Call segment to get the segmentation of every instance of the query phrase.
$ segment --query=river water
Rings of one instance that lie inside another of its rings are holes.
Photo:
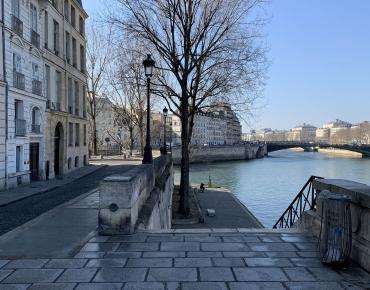
[[[192,183],[200,184],[202,182],[207,184],[210,176],[213,185],[225,187],[232,191],[238,198],[262,223],[266,227],[271,228],[276,221],[287,207],[311,175],[321,176],[325,178],[339,178],[348,179],[368,184],[370,185],[370,159],[366,159],[353,157],[347,157],[329,153],[307,152],[294,152],[286,150],[274,152],[269,154],[267,158],[245,161],[234,161],[204,164],[192,164],[190,178]],[[176,167],[175,182],[179,182],[179,169]]]

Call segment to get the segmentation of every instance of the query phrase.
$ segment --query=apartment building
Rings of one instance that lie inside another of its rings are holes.
[[[36,180],[52,178],[63,174],[87,163],[87,123],[85,105],[86,83],[87,78],[85,72],[85,51],[86,41],[84,31],[84,22],[87,16],[80,1],[71,0],[67,1],[57,0],[52,1],[42,0],[3,0],[4,18],[2,31],[4,35],[3,62],[4,67],[3,80],[6,85],[4,102],[0,91],[0,109],[4,104],[5,120],[5,133],[0,128],[0,138],[5,137],[6,156],[5,165],[5,180],[2,187],[10,187]],[[0,180],[2,166],[0,162]],[[66,141],[73,139],[73,144]],[[68,51],[68,43],[72,44]]]
[[[4,56],[3,41],[4,32],[3,11],[3,7],[4,6],[0,5],[0,189],[5,188],[6,178],[6,161],[5,163],[6,157],[6,122],[6,88],[5,77]]]

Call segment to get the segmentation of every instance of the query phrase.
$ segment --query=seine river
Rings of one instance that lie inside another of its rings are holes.
[[[353,157],[344,157],[339,155],[313,152],[295,152],[284,150],[270,153],[268,158],[245,161],[235,161],[204,164],[195,164],[191,165],[191,182],[198,184],[203,183],[208,184],[208,180],[210,175],[213,185],[225,187],[231,190],[248,209],[262,222],[265,227],[271,228],[311,175],[321,176],[327,178],[342,178],[370,184],[370,159],[365,159]],[[175,181],[179,180],[178,168],[176,168]]]

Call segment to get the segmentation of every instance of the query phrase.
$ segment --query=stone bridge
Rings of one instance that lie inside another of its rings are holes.
[[[332,148],[346,150],[354,152],[361,153],[363,157],[370,157],[370,145],[368,144],[359,145],[353,144],[329,144],[325,143],[305,142],[281,142],[277,141],[275,142],[267,142],[267,153],[271,152],[281,150],[293,148],[301,148],[305,149],[310,148]]]

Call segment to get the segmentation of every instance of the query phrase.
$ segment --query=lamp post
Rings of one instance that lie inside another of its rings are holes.
[[[166,136],[166,120],[168,113],[168,109],[166,107],[163,109],[164,121],[164,141],[163,154],[167,154]]]
[[[146,59],[143,62],[144,69],[145,73],[145,75],[147,78],[147,114],[146,135],[146,144],[144,148],[144,154],[142,162],[144,164],[151,164],[153,159],[152,156],[152,148],[150,142],[151,142],[150,129],[150,80],[152,76],[155,63],[156,62],[152,59],[150,54],[148,54]]]

